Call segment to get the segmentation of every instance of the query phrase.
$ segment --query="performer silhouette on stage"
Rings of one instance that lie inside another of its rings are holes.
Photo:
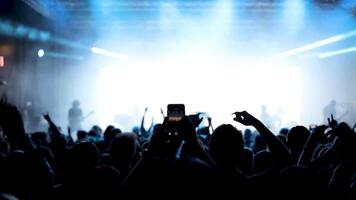
[[[280,127],[282,123],[281,117],[280,114],[282,112],[281,110],[277,113],[273,115],[269,114],[267,111],[267,107],[266,105],[262,105],[261,108],[261,113],[260,118],[261,120],[265,125],[268,128],[273,132],[277,132]]]
[[[80,102],[78,100],[74,100],[72,104],[72,108],[69,110],[68,114],[69,126],[71,130],[75,132],[82,129],[82,127],[81,123],[83,119],[83,115],[82,111],[80,107]]]

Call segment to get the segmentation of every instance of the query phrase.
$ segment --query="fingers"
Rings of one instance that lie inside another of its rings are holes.
[[[243,116],[236,116],[236,117],[232,119],[238,122],[243,122],[244,120]]]
[[[239,112],[235,112],[231,114],[235,114],[237,116],[246,117],[248,115],[247,111],[243,111]]]
[[[241,114],[242,112],[235,111],[237,112],[233,112],[232,114],[237,115]]]
[[[162,108],[160,108],[160,111],[163,117],[165,117],[165,116],[164,112]]]

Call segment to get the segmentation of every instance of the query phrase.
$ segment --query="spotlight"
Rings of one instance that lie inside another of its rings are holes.
[[[352,53],[356,52],[356,47],[350,47],[352,48],[347,48],[334,51],[330,52],[320,53],[318,56],[319,59],[326,58],[339,55],[348,53]]]
[[[126,61],[128,60],[128,56],[127,55],[114,52],[99,48],[95,47],[92,47],[91,50],[92,53],[96,54],[110,57],[121,60]]]
[[[39,49],[37,53],[39,58],[42,58],[43,57],[45,53],[43,49]]]
[[[281,59],[285,58],[298,54],[303,53],[307,51],[325,46],[343,40],[356,36],[356,30],[354,30],[349,32],[348,32],[330,37],[323,40],[318,41],[313,43],[308,44],[304,46],[286,51],[275,55],[274,56],[275,59]]]

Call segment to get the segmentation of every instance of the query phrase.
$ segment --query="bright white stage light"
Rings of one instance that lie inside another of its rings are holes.
[[[172,64],[162,62],[158,65],[141,63],[136,66],[104,67],[100,71],[97,103],[99,120],[102,126],[119,123],[124,130],[130,130],[130,126],[140,123],[140,118],[145,107],[149,107],[156,123],[161,123],[162,118],[160,108],[166,109],[168,103],[185,103],[188,114],[200,111],[204,111],[210,114],[214,121],[214,127],[224,123],[231,123],[238,126],[232,119],[232,112],[240,110],[246,110],[259,117],[260,111],[260,106],[264,104],[268,106],[268,110],[273,114],[280,113],[285,125],[299,122],[301,101],[301,76],[299,68],[289,66],[263,65],[256,65],[243,67],[229,66],[221,66],[207,63],[198,65],[193,62],[188,66],[182,63]],[[122,122],[117,115],[126,116]]]
[[[277,59],[281,59],[285,58],[301,53],[317,48],[333,43],[346,39],[352,37],[356,36],[356,30],[354,30],[346,33],[334,36],[323,40],[319,41],[303,46],[302,47],[290,50],[274,55],[274,58]]]
[[[323,59],[321,58],[326,58],[339,55],[349,53],[356,52],[356,47],[353,47],[349,48],[338,50],[335,51],[322,53],[318,54],[318,58]]]
[[[39,49],[37,53],[38,55],[38,57],[42,58],[44,56],[45,52],[43,49]]]
[[[127,55],[114,52],[99,48],[95,47],[93,47],[92,49],[91,47],[91,52],[96,54],[110,57],[121,60],[126,61],[128,60],[128,56]]]

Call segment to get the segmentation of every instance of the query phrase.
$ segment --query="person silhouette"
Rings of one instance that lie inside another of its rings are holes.
[[[271,115],[267,112],[267,107],[266,105],[262,105],[261,108],[260,120],[265,124],[265,126],[271,130],[273,130],[274,126],[273,119]]]
[[[26,131],[30,133],[38,131],[40,126],[41,119],[41,115],[37,106],[31,101],[27,101],[23,110],[23,117],[25,128]]]
[[[72,132],[73,130],[74,132],[82,129],[81,123],[83,119],[83,115],[82,111],[80,107],[80,102],[77,100],[76,100],[72,102],[72,107],[69,111],[68,114],[69,126]]]

